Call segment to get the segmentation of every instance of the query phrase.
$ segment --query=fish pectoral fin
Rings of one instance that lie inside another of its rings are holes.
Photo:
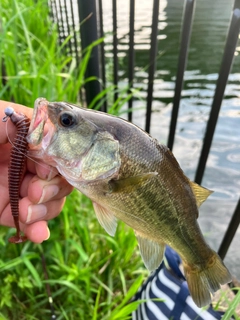
[[[194,182],[190,181],[190,185],[195,196],[198,208],[199,207],[200,207],[203,202],[207,199],[209,195],[213,193],[213,191],[203,187]]]
[[[143,261],[145,265],[148,270],[152,271],[159,267],[163,259],[163,257],[165,249],[165,244],[163,243],[161,244],[151,240],[144,238],[135,231],[136,236],[138,241],[140,251]]]
[[[106,209],[100,205],[94,202],[93,203],[94,209],[98,220],[100,224],[105,230],[109,235],[114,236],[116,231],[117,225],[117,220],[115,216],[110,212]]]
[[[132,189],[134,187],[143,185],[146,181],[158,175],[158,173],[156,172],[150,172],[144,174],[133,176],[130,177],[117,180],[112,179],[114,180],[109,181],[110,191],[111,192],[115,192],[128,191]]]

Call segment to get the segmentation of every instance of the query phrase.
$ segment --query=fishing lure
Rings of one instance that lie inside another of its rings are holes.
[[[26,141],[26,137],[30,124],[30,119],[25,116],[24,114],[13,111],[15,110],[11,107],[7,107],[4,111],[6,115],[1,121],[6,122],[10,118],[12,122],[17,128],[17,133],[13,143],[13,147],[11,151],[8,175],[9,199],[13,218],[16,229],[16,235],[10,238],[9,237],[9,242],[16,243],[20,243],[26,241],[28,237],[21,235],[19,220],[19,199],[20,187],[23,176],[24,169],[26,161],[26,155],[28,148],[28,142]]]

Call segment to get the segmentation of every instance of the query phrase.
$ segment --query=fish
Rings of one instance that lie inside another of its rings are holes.
[[[38,98],[35,102],[34,109],[27,138],[31,156],[55,167],[68,182],[91,200],[99,222],[109,235],[114,236],[117,226],[118,220],[121,220],[134,230],[144,264],[150,271],[154,271],[162,262],[165,246],[169,245],[179,254],[182,260],[185,276],[192,299],[198,307],[207,306],[211,301],[211,295],[219,289],[221,285],[231,282],[231,274],[217,253],[206,243],[197,221],[199,213],[198,208],[208,197],[213,192],[189,180],[180,167],[172,152],[164,145],[137,126],[121,118],[101,112],[81,107],[65,102],[49,102],[44,98]]]

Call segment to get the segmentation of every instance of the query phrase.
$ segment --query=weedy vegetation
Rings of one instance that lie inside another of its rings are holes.
[[[50,287],[57,319],[128,319],[131,311],[137,307],[137,302],[129,304],[130,299],[138,289],[147,273],[136,250],[136,241],[132,230],[120,222],[115,239],[108,236],[97,221],[90,200],[85,197],[75,190],[68,198],[60,216],[49,223],[51,234],[50,240],[40,245],[27,242],[21,245],[13,245],[8,243],[8,239],[15,231],[4,227],[0,227],[0,319],[51,319],[51,310],[48,299],[48,291]],[[49,10],[46,0],[39,1],[29,0],[2,0],[0,10],[0,26],[1,30],[0,47],[0,99],[19,103],[32,107],[36,98],[41,96],[46,97],[51,101],[67,101],[75,103],[80,103],[80,91],[85,82],[95,80],[94,78],[84,79],[84,74],[93,46],[99,43],[101,39],[88,48],[79,64],[67,52],[69,37],[63,44],[59,46],[57,29],[49,18]],[[121,90],[118,103],[111,108],[112,113],[117,114],[121,107],[130,97],[127,90]],[[100,100],[106,93],[111,100],[115,89],[111,86],[95,99],[95,105],[100,108]],[[43,257],[46,263],[47,275],[45,274],[42,261]]]
[[[129,312],[136,307],[136,303],[128,305],[128,303],[133,294],[137,291],[144,277],[147,273],[141,270],[141,262],[135,250],[136,243],[132,231],[126,228],[124,224],[119,225],[117,235],[113,238],[104,233],[96,220],[90,201],[75,190],[68,198],[65,206],[60,216],[49,223],[51,234],[50,240],[40,245],[36,245],[28,242],[20,246],[12,246],[7,240],[13,230],[1,229],[1,259],[0,263],[1,283],[0,291],[1,297],[1,308],[0,319],[50,319],[51,314],[46,287],[49,283],[54,304],[57,319],[128,319]],[[47,265],[48,278],[46,279],[42,264],[42,254]]]
[[[19,245],[8,243],[8,239],[16,230],[0,227],[0,320],[6,320],[25,319],[29,320],[50,319],[52,312],[49,302],[49,287],[57,319],[82,319],[105,320],[130,319],[130,312],[137,308],[138,302],[128,303],[131,299],[148,273],[143,266],[138,251],[133,231],[120,222],[114,238],[107,235],[97,221],[90,200],[75,190],[68,198],[61,215],[49,223],[51,234],[50,239],[39,246],[29,242]],[[45,97],[50,101],[68,101],[77,104],[80,100],[80,91],[85,82],[96,79],[84,79],[84,74],[91,51],[93,45],[97,45],[98,41],[88,48],[84,56],[79,63],[67,53],[68,38],[63,44],[59,46],[57,29],[49,18],[49,9],[46,0],[2,0],[0,8],[0,99],[20,103],[31,107],[37,97]],[[126,89],[120,91],[119,100],[111,109],[114,114],[121,112],[120,108],[131,96]],[[234,314],[236,307],[240,302],[239,291],[235,299],[230,305],[224,320],[229,319]],[[114,93],[115,88],[111,86],[96,98],[95,105],[99,108],[102,97],[107,94],[109,100]],[[43,258],[47,269],[47,276],[44,270]]]

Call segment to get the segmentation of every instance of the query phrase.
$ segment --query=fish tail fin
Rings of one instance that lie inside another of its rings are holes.
[[[200,267],[193,268],[189,265],[183,262],[185,275],[188,285],[189,290],[193,300],[198,307],[202,307],[208,305],[211,301],[211,293],[213,293],[220,289],[220,285],[228,283],[232,281],[231,276],[228,270],[223,263],[220,257],[213,250],[213,255],[205,265]]]

